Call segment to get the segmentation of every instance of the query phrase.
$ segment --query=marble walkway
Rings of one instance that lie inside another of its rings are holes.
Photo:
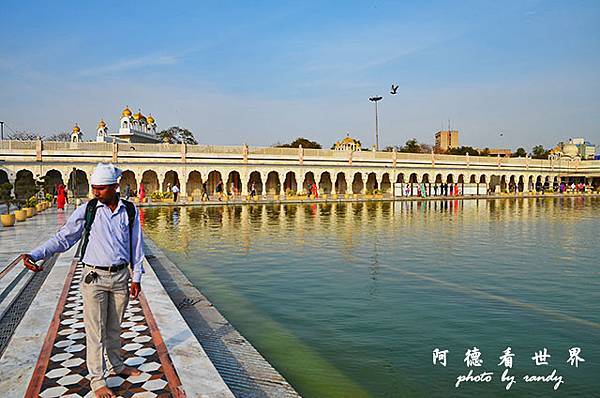
[[[0,389],[2,397],[94,397],[90,391],[85,362],[85,335],[82,298],[79,288],[83,267],[76,256],[78,250],[74,247],[49,263],[49,272],[15,330],[0,357]],[[127,364],[143,371],[140,376],[124,378],[117,376],[108,376],[107,383],[119,397],[234,397],[168,296],[149,263],[145,260],[146,273],[142,280],[143,291],[138,300],[130,300],[122,327],[122,352]],[[66,220],[68,213],[60,213],[51,209],[13,228],[0,229],[0,273],[19,253],[27,251],[53,234]],[[0,319],[9,314],[17,297],[28,289],[33,273],[24,270],[20,262],[0,277],[0,298],[6,299]],[[3,294],[11,285],[10,294]]]

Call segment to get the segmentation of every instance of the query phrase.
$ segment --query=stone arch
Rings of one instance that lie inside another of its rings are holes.
[[[464,174],[459,174],[457,181],[458,184],[464,184]]]
[[[134,172],[130,170],[125,170],[122,174],[121,178],[120,179],[119,184],[121,192],[122,193],[124,194],[126,189],[127,185],[129,185],[132,195],[134,191],[137,192],[137,182],[136,177]]]
[[[550,187],[550,176],[546,176],[544,179],[544,190],[548,190]]]
[[[508,180],[507,191],[510,192],[514,192],[517,188],[517,182],[516,177],[515,175],[511,175]]]
[[[252,189],[252,184],[254,184],[257,196],[258,195],[262,195],[263,191],[263,184],[262,177],[259,171],[254,171],[250,173],[250,174],[248,182],[248,192],[251,193]]]
[[[55,169],[51,169],[46,172],[44,180],[44,188],[46,193],[51,193],[54,197],[57,193],[56,187],[60,184],[64,185],[64,182],[61,171]]]
[[[477,181],[477,176],[475,174],[471,174],[470,178],[469,179],[469,183],[476,183]]]
[[[357,171],[354,175],[352,183],[352,193],[356,194],[361,193],[363,192],[364,186],[362,175],[362,173],[358,172]]]
[[[536,177],[535,184],[535,190],[537,191],[541,191],[543,187],[542,178],[541,174]]]
[[[502,175],[500,178],[500,188],[501,192],[506,192],[508,187],[507,177],[506,175]]]
[[[189,173],[188,178],[186,184],[186,195],[196,198],[196,197],[200,198],[202,194],[202,177],[199,171],[194,170]]]
[[[383,193],[387,193],[391,192],[391,187],[390,174],[388,173],[384,173],[381,178],[381,181],[380,188]]]
[[[319,184],[319,189],[321,193],[326,194],[330,194],[332,191],[332,185],[331,176],[329,172],[326,171],[321,173]]]
[[[446,177],[446,183],[454,183],[454,176],[452,174],[448,174]]]
[[[418,181],[418,177],[416,173],[411,173],[409,177],[409,181],[407,182],[412,183],[417,183]]]
[[[524,192],[526,187],[526,181],[525,183],[526,176],[522,175],[520,175],[518,179],[517,186],[517,188],[519,192]]]
[[[173,170],[169,170],[165,175],[162,185],[162,191],[165,192],[169,192],[174,185],[176,185],[180,186],[179,178],[177,172]]]
[[[373,171],[367,175],[366,190],[367,192],[371,192],[371,193],[376,189],[378,189],[378,184],[376,175]]]
[[[435,178],[435,182],[436,184],[440,184],[443,183],[443,177],[441,173],[438,173]]]
[[[266,187],[265,189],[267,194],[274,195],[279,195],[281,191],[281,185],[279,177],[279,173],[276,171],[270,171],[267,176],[266,183],[265,182]]]
[[[479,183],[486,183],[486,175],[484,174],[482,174],[479,179]]]
[[[231,170],[228,174],[225,190],[231,195],[236,196],[241,194],[242,188],[242,181],[240,173],[235,170]]]
[[[490,191],[495,193],[498,192],[500,185],[500,176],[494,174],[490,176],[490,177],[489,185]]]
[[[295,172],[291,171],[290,171],[286,173],[286,174],[284,182],[284,189],[286,192],[286,196],[289,189],[289,191],[297,192],[297,184]]]
[[[558,176],[554,176],[553,181],[552,188],[554,191],[558,191],[559,190],[560,182],[560,178]]]
[[[405,178],[404,173],[400,173],[397,175],[396,182],[397,183],[404,183]]]
[[[429,179],[429,175],[428,173],[424,173],[421,178],[421,182],[427,184],[431,183],[430,182]]]
[[[338,172],[336,178],[335,185],[335,189],[337,194],[343,194],[347,193],[347,184],[345,174],[344,172]]]
[[[207,189],[209,194],[212,194],[216,193],[216,188],[219,182],[222,182],[222,176],[220,171],[216,170],[211,170],[213,171],[210,171],[207,177]]]
[[[9,176],[8,172],[2,169],[0,169],[0,184],[4,184],[10,182],[9,180]]]
[[[536,178],[532,175],[531,174],[528,178],[528,188],[527,186],[528,191],[535,191],[535,182],[534,178]]]
[[[76,198],[84,198],[89,196],[90,185],[88,181],[87,175],[84,171],[79,169],[74,169],[76,170],[71,171],[68,182],[67,187],[71,192],[72,196]]]
[[[143,172],[141,182],[144,186],[144,190],[146,197],[153,193],[159,190],[159,183],[157,173],[153,170],[147,170]]]
[[[29,170],[22,169],[24,170],[19,170],[16,174],[16,178],[14,186],[14,191],[16,199],[23,200],[27,199],[36,193],[36,189],[35,182],[33,173]]]
[[[303,192],[307,194],[310,192],[309,185],[310,184],[311,185],[315,183],[315,177],[313,172],[310,171],[305,173],[304,182],[303,180],[302,188]]]

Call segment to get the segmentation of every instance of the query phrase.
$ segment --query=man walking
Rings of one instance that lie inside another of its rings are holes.
[[[137,298],[141,290],[140,282],[143,271],[142,261],[144,257],[142,246],[142,238],[138,211],[132,203],[120,199],[117,193],[118,179],[121,175],[121,170],[110,164],[99,163],[91,177],[92,191],[95,197],[87,205],[78,207],[56,235],[28,254],[21,254],[25,266],[35,272],[43,270],[33,262],[67,250],[83,237],[81,260],[85,264],[81,288],[84,305],[84,320],[86,336],[86,356],[91,388],[97,398],[111,398],[116,396],[106,385],[105,377],[117,374],[126,377],[142,374],[138,369],[125,366],[121,356],[120,334],[122,321],[129,297]],[[131,286],[128,290],[128,282],[130,275],[127,264],[132,266]]]
[[[172,192],[174,197],[174,202],[177,202],[179,192],[180,192],[179,188],[175,183],[171,189]]]

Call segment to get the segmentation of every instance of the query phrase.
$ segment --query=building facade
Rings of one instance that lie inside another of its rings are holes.
[[[458,148],[459,146],[458,130],[444,130],[436,133],[435,136],[435,147],[442,151],[446,151],[453,148]]]

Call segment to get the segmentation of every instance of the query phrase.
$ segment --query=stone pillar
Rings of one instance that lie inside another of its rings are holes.
[[[184,163],[186,163],[186,158],[187,148],[186,143],[183,143],[182,141],[180,150],[181,152],[181,161]]]
[[[260,172],[261,179],[262,185],[262,196],[265,197],[267,196],[267,188],[268,172]]]
[[[280,196],[284,196],[285,194],[285,190],[284,185],[286,173],[278,173],[280,187],[279,192]]]
[[[182,197],[186,197],[187,199],[187,174],[184,170],[181,175],[178,174],[180,185],[179,187],[180,191],[179,196]]]
[[[43,143],[41,139],[38,139],[36,142],[36,161],[41,163],[42,159]]]
[[[361,175],[363,184],[362,185],[361,194],[363,194],[363,196],[366,192],[366,187],[368,179],[368,173],[362,173]]]
[[[157,191],[161,192],[163,191],[163,187],[166,175],[166,172],[157,172],[158,186],[159,184]]]
[[[118,161],[118,144],[115,139],[114,141],[113,139],[112,148],[112,161],[113,163],[117,163]]]
[[[245,197],[249,194],[248,190],[248,186],[249,180],[248,182],[249,177],[249,173],[246,171],[242,171],[244,172],[240,172],[240,180],[242,187],[241,194],[244,198]]]

